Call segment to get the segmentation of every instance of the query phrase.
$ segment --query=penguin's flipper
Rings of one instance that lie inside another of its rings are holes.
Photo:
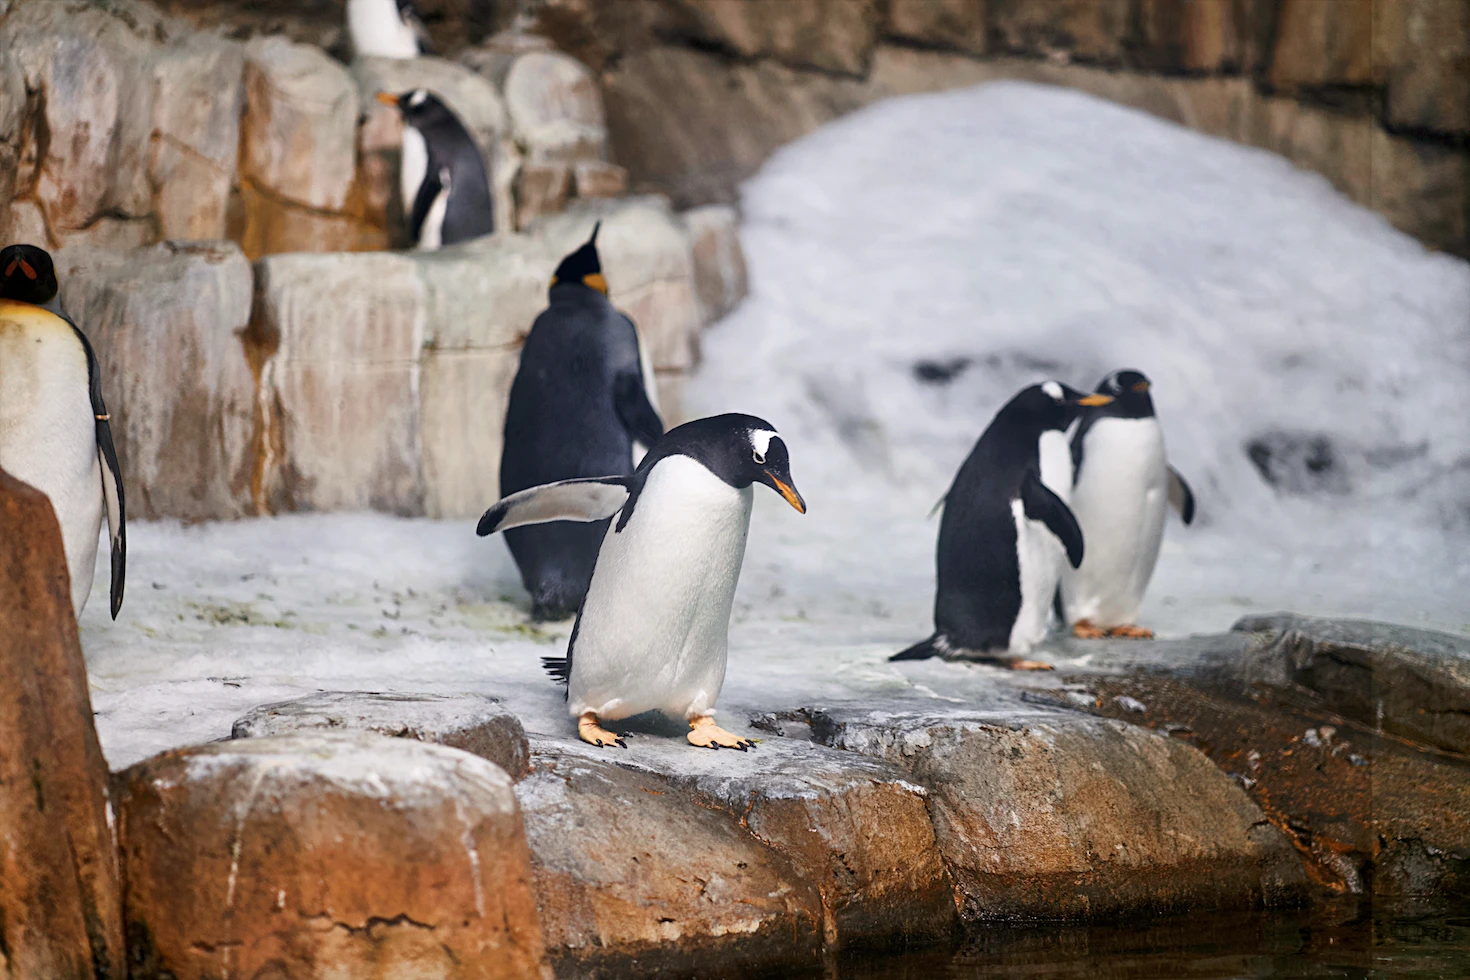
[[[436,199],[443,189],[438,168],[432,165],[432,160],[431,165],[426,168],[423,179],[416,193],[409,216],[409,230],[411,240],[416,244],[420,242],[425,223]]]
[[[1186,481],[1173,467],[1168,466],[1168,497],[1170,504],[1176,508],[1180,514],[1183,523],[1187,526],[1191,524],[1195,513],[1195,501],[1193,493]]]
[[[1073,568],[1079,567],[1083,559],[1084,546],[1082,532],[1070,508],[1052,491],[1042,483],[1038,474],[1033,469],[1023,478],[1020,495],[1026,518],[1041,522],[1064,544],[1069,562]]]
[[[478,523],[476,533],[482,537],[506,529],[555,521],[593,522],[610,518],[628,501],[633,478],[626,476],[610,476],[600,478],[568,480],[529,488],[504,498],[487,510]]]
[[[937,633],[889,657],[889,662],[898,661],[917,660],[928,659],[938,655],[940,651],[936,645]]]
[[[663,436],[664,428],[661,418],[649,400],[641,372],[624,371],[618,375],[614,383],[614,404],[619,417],[630,438],[651,449]]]
[[[125,584],[126,556],[125,501],[120,467],[110,429],[110,417],[101,390],[100,366],[94,350],[87,337],[70,317],[58,309],[58,315],[70,325],[83,346],[88,364],[89,396],[95,419],[95,435],[102,472],[102,487],[109,528],[111,565],[110,588],[110,614],[115,621],[122,604]]]

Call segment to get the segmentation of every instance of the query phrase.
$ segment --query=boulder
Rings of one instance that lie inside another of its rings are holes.
[[[18,200],[12,202],[0,215],[0,240],[17,243],[30,243],[45,247],[54,248],[54,241],[49,233],[41,210],[34,200]]]
[[[147,519],[170,517],[191,521],[241,517],[251,512],[250,487],[254,463],[253,430],[256,407],[255,384],[240,336],[250,320],[252,277],[249,264],[234,243],[168,243],[123,254],[69,251],[58,258],[63,305],[88,335],[97,351],[127,492],[128,516]]]
[[[972,0],[891,0],[886,34],[928,47],[952,49],[972,54],[986,54],[987,37],[986,5]]]
[[[153,189],[153,208],[161,238],[202,240],[226,238],[226,217],[231,189],[236,180],[244,93],[243,84],[244,53],[241,44],[205,34],[188,34],[158,53],[151,64],[153,117],[149,174]]]
[[[627,193],[628,175],[626,168],[598,160],[579,160],[574,163],[572,168],[573,184],[573,195],[579,198],[609,198],[622,196]]]
[[[1461,135],[1470,133],[1470,51],[1470,6],[1458,0],[1400,0],[1376,5],[1373,41],[1376,61],[1387,66],[1387,121],[1391,126]]]
[[[1253,12],[1241,14],[1242,6],[1204,0],[1142,0],[1139,10],[1140,35],[1130,58],[1140,67],[1165,71],[1208,72],[1255,70],[1255,58],[1248,25],[1263,18]]]
[[[1311,0],[1282,0],[1276,23],[1276,39],[1269,70],[1269,80],[1275,88],[1289,92],[1305,87],[1369,85],[1381,81],[1379,67],[1375,65],[1373,56],[1374,0],[1340,0],[1326,4]]]
[[[366,733],[314,732],[216,743],[157,755],[119,774],[119,833],[126,872],[126,908],[134,974],[191,980],[222,976],[341,977],[543,978],[544,955],[523,828],[509,777],[492,763],[452,748]]]
[[[712,324],[734,310],[748,293],[748,274],[739,235],[739,215],[731,206],[713,205],[684,212],[681,217],[691,244],[695,285],[704,325]]]
[[[568,55],[552,51],[531,51],[514,58],[504,75],[503,88],[506,105],[516,142],[530,163],[559,162],[566,163],[583,159],[600,160],[606,157],[607,130],[599,86],[587,67]]]
[[[1115,64],[1121,61],[1130,26],[1131,0],[990,0],[987,7],[991,37],[1002,49],[1020,54],[1051,56],[1062,59]]]
[[[15,53],[7,47],[0,47],[0,217],[17,192],[16,183],[20,160],[18,150],[22,140],[27,108],[27,95],[25,87],[25,77]]]
[[[876,40],[881,19],[881,4],[875,0],[844,0],[838,4],[823,0],[789,0],[732,3],[725,0],[672,0],[672,6],[685,19],[684,30],[707,44],[716,46],[745,59],[770,58],[792,67],[857,76],[865,74],[868,57]]]
[[[853,711],[818,715],[812,726],[824,743],[908,766],[915,780],[926,786],[938,845],[961,894],[963,915],[970,920],[1023,917],[1105,919],[1117,915],[1284,903],[1301,897],[1307,880],[1293,850],[1244,792],[1197,750],[1180,742],[1129,724],[1061,713],[1011,711],[989,716],[955,717]]]
[[[125,975],[121,886],[108,789],[108,771],[95,730],[84,661],[75,622],[60,529],[46,495],[0,471],[0,681],[0,848],[0,967],[7,976],[82,980]]]
[[[571,189],[571,169],[566,162],[528,162],[522,165],[519,171],[516,184],[516,226],[521,229],[529,227],[534,220],[544,215],[560,212],[565,208]]]
[[[260,738],[321,730],[364,731],[444,745],[479,756],[495,764],[516,781],[529,771],[529,752],[525,732],[518,718],[500,706],[498,698],[472,694],[452,695],[356,692],[324,692],[312,696],[260,706],[234,722],[231,738]]]

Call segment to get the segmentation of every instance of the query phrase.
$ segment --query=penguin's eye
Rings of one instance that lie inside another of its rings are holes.
[[[754,462],[758,464],[764,464],[766,461],[766,455],[757,450],[752,453]]]

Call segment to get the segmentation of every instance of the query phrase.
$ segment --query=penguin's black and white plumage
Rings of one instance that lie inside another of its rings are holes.
[[[568,683],[568,706],[583,739],[597,745],[623,744],[620,738],[599,725],[654,710],[690,723],[689,742],[702,747],[747,749],[752,743],[715,726],[712,714],[725,677],[730,613],[744,555],[755,482],[767,484],[802,514],[806,506],[792,483],[786,444],[767,421],[750,415],[730,414],[697,420],[672,429],[649,451],[633,474],[559,482],[509,495],[484,513],[477,534],[551,521],[611,522],[603,537],[591,582],[564,657],[546,660],[550,672]]]
[[[123,599],[126,558],[124,494],[95,352],[81,329],[55,305],[58,285],[52,258],[42,249],[28,245],[12,245],[0,252],[0,468],[48,495],[62,532],[75,613],[80,615],[92,588],[100,526],[105,513],[110,530],[111,576],[111,615],[115,620]]]
[[[1063,622],[1082,638],[1106,635],[1146,638],[1153,634],[1134,623],[1158,558],[1167,508],[1172,501],[1187,526],[1194,518],[1194,497],[1186,482],[1167,463],[1163,433],[1152,403],[1149,380],[1137,370],[1119,370],[1105,377],[1096,390],[1112,398],[1111,403],[1086,411],[1071,441],[1074,476],[1070,504],[1088,545],[1081,566],[1064,570],[1060,591]]]
[[[358,57],[382,57],[400,59],[411,59],[431,52],[423,25],[412,0],[347,0],[347,22],[354,55]]]
[[[402,198],[411,237],[417,249],[431,250],[491,234],[494,229],[494,211],[492,193],[485,163],[479,148],[465,126],[445,103],[423,88],[400,94],[378,93],[378,101],[399,108],[404,123],[400,173]]]
[[[596,245],[599,223],[588,241],[562,260],[551,279],[548,308],[538,316],[524,344],[509,397],[500,467],[500,492],[506,496],[531,487],[571,479],[633,473],[635,441],[651,448],[665,433],[651,395],[646,363],[634,323],[611,304]],[[535,619],[562,619],[575,613],[587,592],[605,525],[563,522],[509,531],[505,537],[532,599]]]
[[[1002,407],[962,465],[945,498],[937,548],[937,588],[934,635],[893,656],[893,660],[924,659],[935,655],[994,661],[1015,668],[1046,667],[1021,658],[1047,634],[1054,596],[1064,563],[1081,564],[1084,548],[1083,536],[1068,505],[1042,481],[1042,437],[1046,432],[1063,432],[1085,406],[1106,404],[1107,395],[1087,395],[1054,380],[1025,388]]]

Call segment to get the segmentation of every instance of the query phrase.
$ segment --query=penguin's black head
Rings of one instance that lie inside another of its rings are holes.
[[[1123,418],[1147,418],[1155,415],[1150,393],[1150,382],[1141,372],[1130,369],[1121,369],[1110,374],[1099,383],[1096,392],[1113,397],[1113,402],[1106,410],[1106,415]]]
[[[608,287],[601,270],[599,255],[595,244],[600,227],[599,220],[594,226],[589,240],[564,258],[558,266],[550,282],[551,287],[560,284],[580,284],[607,295]]]
[[[644,464],[651,465],[654,456],[683,455],[695,459],[726,483],[738,489],[761,483],[773,489],[801,514],[807,512],[804,500],[794,486],[787,447],[770,423],[757,417],[740,414],[726,414],[693,421],[670,430]]]
[[[0,250],[0,298],[39,305],[45,304],[55,297],[59,287],[52,258],[45,250],[29,244],[15,244]]]
[[[1038,431],[1065,430],[1085,408],[1106,405],[1113,401],[1112,396],[1100,393],[1088,394],[1057,381],[1048,381],[1024,388],[998,412],[997,419],[1005,416],[1010,423]]]
[[[444,102],[425,89],[419,88],[399,94],[379,92],[376,97],[379,102],[399,108],[404,124],[414,127],[422,132],[434,128],[437,124],[451,123],[463,129],[457,118]]]

